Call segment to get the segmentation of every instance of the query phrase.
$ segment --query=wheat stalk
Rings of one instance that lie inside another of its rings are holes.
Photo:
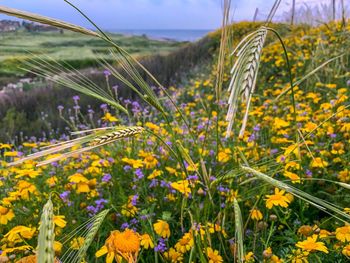
[[[109,133],[98,137],[94,139],[91,143],[92,147],[93,146],[99,145],[115,141],[122,138],[131,137],[141,133],[145,130],[144,129],[143,127],[130,127],[126,128]]]
[[[226,119],[229,123],[227,128],[226,137],[229,137],[237,111],[239,103],[243,100],[246,104],[246,109],[239,136],[243,136],[247,122],[250,104],[255,88],[263,45],[264,45],[267,33],[267,28],[261,26],[261,28],[245,37],[238,45],[231,55],[234,55],[239,48],[239,50],[236,55],[237,59],[231,70],[232,77],[230,82],[228,91],[231,93],[228,101],[229,107]]]
[[[244,251],[243,232],[243,224],[241,211],[237,200],[234,197],[234,203],[235,223],[235,239],[237,246],[237,254],[238,262],[244,262]]]
[[[97,37],[101,36],[95,32],[80,26],[79,26],[59,20],[48,17],[43,16],[36,14],[23,11],[3,6],[0,6],[0,13],[7,14],[5,15],[13,16],[24,19],[49,25],[60,28],[65,29],[84,34]]]
[[[37,159],[48,155],[58,153],[73,147],[74,146],[79,146],[86,145],[82,148],[74,151],[69,151],[57,157],[46,160],[38,163],[36,166],[41,166],[49,164],[60,160],[66,158],[73,156],[71,155],[79,154],[110,143],[122,138],[131,137],[141,133],[145,130],[143,127],[134,126],[136,127],[112,127],[100,128],[84,131],[75,132],[74,134],[78,134],[91,132],[93,133],[82,137],[50,146],[49,148],[47,147],[43,150],[33,154],[27,156],[11,163],[7,164],[8,167],[18,165],[26,161],[31,160]],[[114,131],[109,131],[114,128]]]
[[[107,215],[110,209],[106,209],[101,212],[95,216],[93,218],[93,222],[91,226],[90,225],[89,230],[85,237],[84,242],[82,246],[79,250],[76,256],[71,258],[72,259],[68,258],[67,261],[65,260],[66,263],[78,263],[82,262],[85,256],[87,251],[91,244],[96,234],[104,220]]]
[[[53,216],[54,218],[53,210],[53,206],[52,202],[50,198],[44,206],[43,211],[41,216],[39,232],[38,243],[38,263],[50,263],[54,262],[55,258],[54,245],[54,225]]]

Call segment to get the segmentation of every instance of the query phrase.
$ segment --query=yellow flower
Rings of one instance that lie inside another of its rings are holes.
[[[15,215],[12,209],[7,208],[3,206],[0,206],[0,224],[5,225],[15,217]]]
[[[256,220],[257,221],[262,220],[263,216],[260,210],[256,209],[252,209],[254,210],[251,210],[251,216],[252,220]]]
[[[6,157],[17,157],[18,156],[18,152],[17,151],[14,151],[10,152],[5,152],[4,155]]]
[[[183,255],[179,252],[174,249],[175,248],[170,248],[169,251],[165,252],[164,253],[164,257],[169,261],[172,263],[184,262],[183,261]]]
[[[56,215],[55,217],[54,215],[53,221],[54,219],[54,224],[59,227],[63,228],[65,227],[67,223],[64,219],[65,219],[65,216],[61,215]]]
[[[251,263],[249,262],[254,262],[254,253],[251,251],[247,253],[244,257],[244,262]]]
[[[148,234],[144,234],[140,236],[141,240],[141,246],[145,248],[145,249],[154,248],[154,244],[151,238]]]
[[[286,171],[284,172],[284,176],[290,179],[291,179],[292,183],[300,183],[301,181],[300,182],[300,177],[296,174],[292,172]]]
[[[339,154],[339,155],[344,153],[345,152],[344,149],[344,144],[341,142],[337,142],[339,143],[335,143],[332,145],[332,149],[331,153],[335,155],[338,154]]]
[[[296,245],[296,247],[298,247],[305,251],[310,252],[320,251],[326,253],[326,254],[328,253],[328,249],[327,248],[324,244],[323,242],[317,242],[318,235],[313,235],[312,237],[308,237],[307,239],[303,241],[299,241]]]
[[[284,121],[284,120],[279,118],[275,118],[274,121],[273,127],[276,129],[284,128],[289,126],[290,125],[289,122]]]
[[[319,237],[322,239],[323,238],[327,238],[327,237],[332,235],[331,232],[327,231],[328,230],[321,229],[319,233]]]
[[[191,233],[185,233],[183,237],[175,244],[175,249],[179,252],[183,253],[183,254],[190,250],[193,246],[194,245],[194,241]]]
[[[71,176],[69,176],[69,180],[71,183],[75,183],[77,186],[77,190],[76,188],[77,193],[86,193],[90,192],[89,181],[85,176],[79,173],[76,173]]]
[[[350,240],[350,225],[346,225],[348,226],[345,226],[337,228],[335,232],[336,236],[337,239],[343,242],[349,242]]]
[[[29,178],[34,178],[38,176],[39,174],[40,176],[40,171],[35,171],[32,169],[24,169],[22,170],[18,170],[16,173],[18,174],[14,177],[16,178],[20,178],[26,176],[31,177]]]
[[[161,220],[157,220],[157,221],[158,222],[153,224],[154,230],[158,235],[164,238],[169,238],[171,233],[170,234],[170,229],[169,224],[165,221]]]
[[[143,167],[143,161],[138,159],[138,160],[131,159],[127,158],[123,158],[122,161],[133,167],[135,169]]]
[[[118,262],[122,262],[120,257],[122,257],[129,262],[136,262],[138,254],[140,247],[140,238],[138,234],[130,229],[126,229],[126,230],[122,232],[118,231],[112,231],[110,235],[107,239],[104,246],[100,250],[96,252],[95,256],[100,257],[107,254],[106,261],[107,263],[111,263],[114,259]]]
[[[46,182],[50,187],[54,187],[58,181],[58,178],[55,176],[53,176],[49,178],[46,180]]]
[[[153,155],[149,154],[149,155],[145,157],[143,161],[145,165],[146,169],[152,169],[157,166],[158,162],[158,161]]]
[[[118,119],[108,112],[107,112],[102,119],[104,122],[117,122],[118,120]]]
[[[276,263],[281,263],[284,261],[282,260],[277,256],[275,255],[272,255],[270,259],[271,262]]]
[[[20,259],[21,260],[16,261],[16,263],[37,263],[38,261],[37,256],[35,255],[31,255]],[[60,262],[56,257],[54,260],[54,263],[60,263]]]
[[[312,122],[309,122],[305,124],[305,128],[303,130],[307,133],[309,133],[313,131],[317,128],[317,124],[316,124]]]
[[[75,250],[79,250],[83,245],[85,241],[84,237],[78,237],[76,238],[75,238],[70,242],[71,248]]]
[[[170,174],[176,174],[176,169],[169,167],[165,167],[165,168],[169,173]]]
[[[211,263],[219,263],[223,262],[223,258],[220,256],[218,251],[217,250],[213,250],[213,249],[209,247],[206,249],[206,253],[209,260],[208,262]]]
[[[25,239],[31,239],[33,236],[36,230],[36,228],[32,228],[20,225],[13,228],[7,233],[3,236],[9,241],[15,243],[22,242],[24,238]]]
[[[348,257],[350,257],[350,245],[346,245],[342,250],[342,254]]]
[[[299,249],[295,250],[293,250],[293,255],[291,261],[293,263],[309,263],[308,258],[309,252],[307,251],[303,251]]]
[[[150,180],[155,178],[163,174],[163,172],[159,170],[154,170],[147,178],[147,179],[151,179]]]
[[[288,156],[293,153],[295,156],[299,158],[300,156],[300,146],[297,144],[292,144],[286,148],[282,147],[284,150],[285,148],[284,156]],[[287,166],[286,167],[287,169]]]
[[[310,236],[313,232],[313,228],[309,225],[304,225],[300,227],[297,232],[302,235],[306,237]]]
[[[23,246],[8,248],[3,249],[2,252],[1,256],[7,256],[5,255],[10,254],[14,252],[21,251],[26,251],[33,250],[33,247],[28,245],[23,245]]]
[[[291,202],[289,198],[283,194],[286,192],[284,190],[280,190],[277,188],[275,188],[275,194],[273,195],[266,195],[266,206],[269,210],[270,209],[274,206],[280,206],[285,208],[288,207],[289,203]]]
[[[324,168],[329,165],[328,164],[328,163],[320,158],[321,157],[316,157],[316,158],[312,160],[311,165],[311,167],[316,168]]]
[[[37,147],[37,144],[35,143],[31,143],[25,142],[22,144],[24,147],[35,148]]]
[[[135,206],[134,206],[132,201],[134,196],[132,195],[128,197],[128,202],[122,206],[122,210],[121,213],[126,216],[129,217],[131,217],[135,215],[138,210],[139,209]]]
[[[263,257],[265,258],[269,258],[273,255],[271,247],[266,248],[263,252]]]
[[[186,196],[188,197],[191,192],[191,189],[189,188],[189,184],[188,180],[182,180],[175,182],[171,183],[171,187],[176,190],[180,192]]]
[[[225,148],[227,149],[221,150],[218,154],[218,161],[222,163],[225,163],[229,161],[231,157],[231,150],[229,148]]]
[[[62,250],[63,245],[62,243],[58,241],[54,241],[54,250],[56,254],[60,254]]]
[[[4,144],[0,143],[0,149],[10,149],[13,147],[9,144]]]
[[[16,187],[18,190],[20,197],[24,199],[25,200],[29,200],[30,196],[30,194],[37,194],[37,190],[35,186],[35,185],[23,180],[22,180],[17,183]],[[1,211],[0,213],[1,215]]]

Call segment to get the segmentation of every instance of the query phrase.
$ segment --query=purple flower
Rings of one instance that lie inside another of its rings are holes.
[[[124,230],[127,228],[129,228],[129,224],[126,222],[121,225],[121,229]]]
[[[137,205],[137,202],[139,197],[137,194],[133,196],[131,202],[132,205],[135,206]]]
[[[191,180],[195,181],[199,179],[197,175],[189,175],[187,179],[190,180]]]
[[[103,111],[106,111],[108,108],[107,104],[101,104],[100,107]]]
[[[277,153],[278,151],[278,149],[271,149],[270,152],[271,155],[273,155]]]
[[[105,71],[104,69],[104,75],[107,77],[111,75],[111,72],[110,71],[106,69]]]
[[[153,188],[157,186],[159,182],[158,181],[157,179],[152,179],[151,184],[150,182],[149,188]]]
[[[336,138],[337,136],[337,134],[333,133],[329,135],[331,138]]]
[[[166,251],[167,249],[167,247],[165,243],[168,240],[166,239],[160,238],[158,243],[156,247],[153,249],[157,252],[161,252],[162,253]]]
[[[104,182],[108,183],[112,178],[113,177],[109,174],[105,174],[102,178],[102,182]]]
[[[87,205],[86,210],[89,212],[90,216],[96,215],[94,214],[98,213],[99,209],[98,208],[91,205],[89,206],[88,207]]]
[[[135,174],[136,175],[138,180],[142,179],[144,176],[144,175],[141,169],[137,168],[139,169],[136,169]]]
[[[248,141],[249,142],[251,142],[256,140],[256,137],[255,133],[253,133],[249,136]]]
[[[259,123],[258,125],[254,126],[253,130],[257,132],[258,130],[259,132],[261,128]]]
[[[138,220],[135,218],[134,218],[130,220],[130,224],[133,225],[134,225],[138,224]]]
[[[73,97],[74,103],[77,104],[80,99],[81,98],[77,95],[76,95],[74,96]]]
[[[163,180],[161,180],[160,186],[162,187],[171,189],[171,187],[170,183],[167,182]]]
[[[311,171],[307,169],[306,172],[306,177],[311,178],[312,176],[312,172]]]
[[[70,191],[64,191],[64,192],[60,194],[60,198],[65,202],[67,203],[69,201],[69,197]]]
[[[95,205],[96,203],[97,207],[101,207],[102,206],[103,208],[104,204],[108,203],[108,201],[104,199],[99,199],[95,201]]]
[[[127,165],[125,165],[123,169],[124,169],[125,172],[129,171],[133,168],[131,166]]]

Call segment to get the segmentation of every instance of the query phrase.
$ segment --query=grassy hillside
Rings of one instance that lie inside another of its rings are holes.
[[[41,56],[49,56],[59,61],[65,61],[77,68],[82,68],[96,65],[95,61],[96,57],[101,57],[109,60],[108,50],[109,46],[103,41],[79,34],[66,31],[62,34],[58,32],[51,32],[31,33],[23,31],[18,32],[0,33],[0,78],[24,74],[18,68],[21,64],[21,62],[29,57],[33,54]],[[111,38],[130,53],[136,56],[143,56],[156,53],[165,54],[179,47],[183,43],[168,41],[163,41],[151,40],[145,37],[139,36],[128,36],[113,34]]]

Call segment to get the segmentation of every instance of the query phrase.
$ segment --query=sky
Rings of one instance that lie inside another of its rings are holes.
[[[78,6],[103,29],[214,29],[220,27],[222,16],[222,7],[221,0],[71,0],[74,4]],[[75,11],[62,0],[0,0],[0,5],[36,13],[60,19],[87,27],[92,27]],[[233,11],[233,20],[237,21],[244,20],[251,20],[254,15],[255,8],[259,6],[259,14],[258,18],[262,19],[267,15],[275,0],[232,0]],[[282,0],[280,12],[289,9],[291,0]],[[303,2],[312,3],[331,0],[297,0],[298,6]],[[0,15],[0,19],[6,19],[10,17]]]

